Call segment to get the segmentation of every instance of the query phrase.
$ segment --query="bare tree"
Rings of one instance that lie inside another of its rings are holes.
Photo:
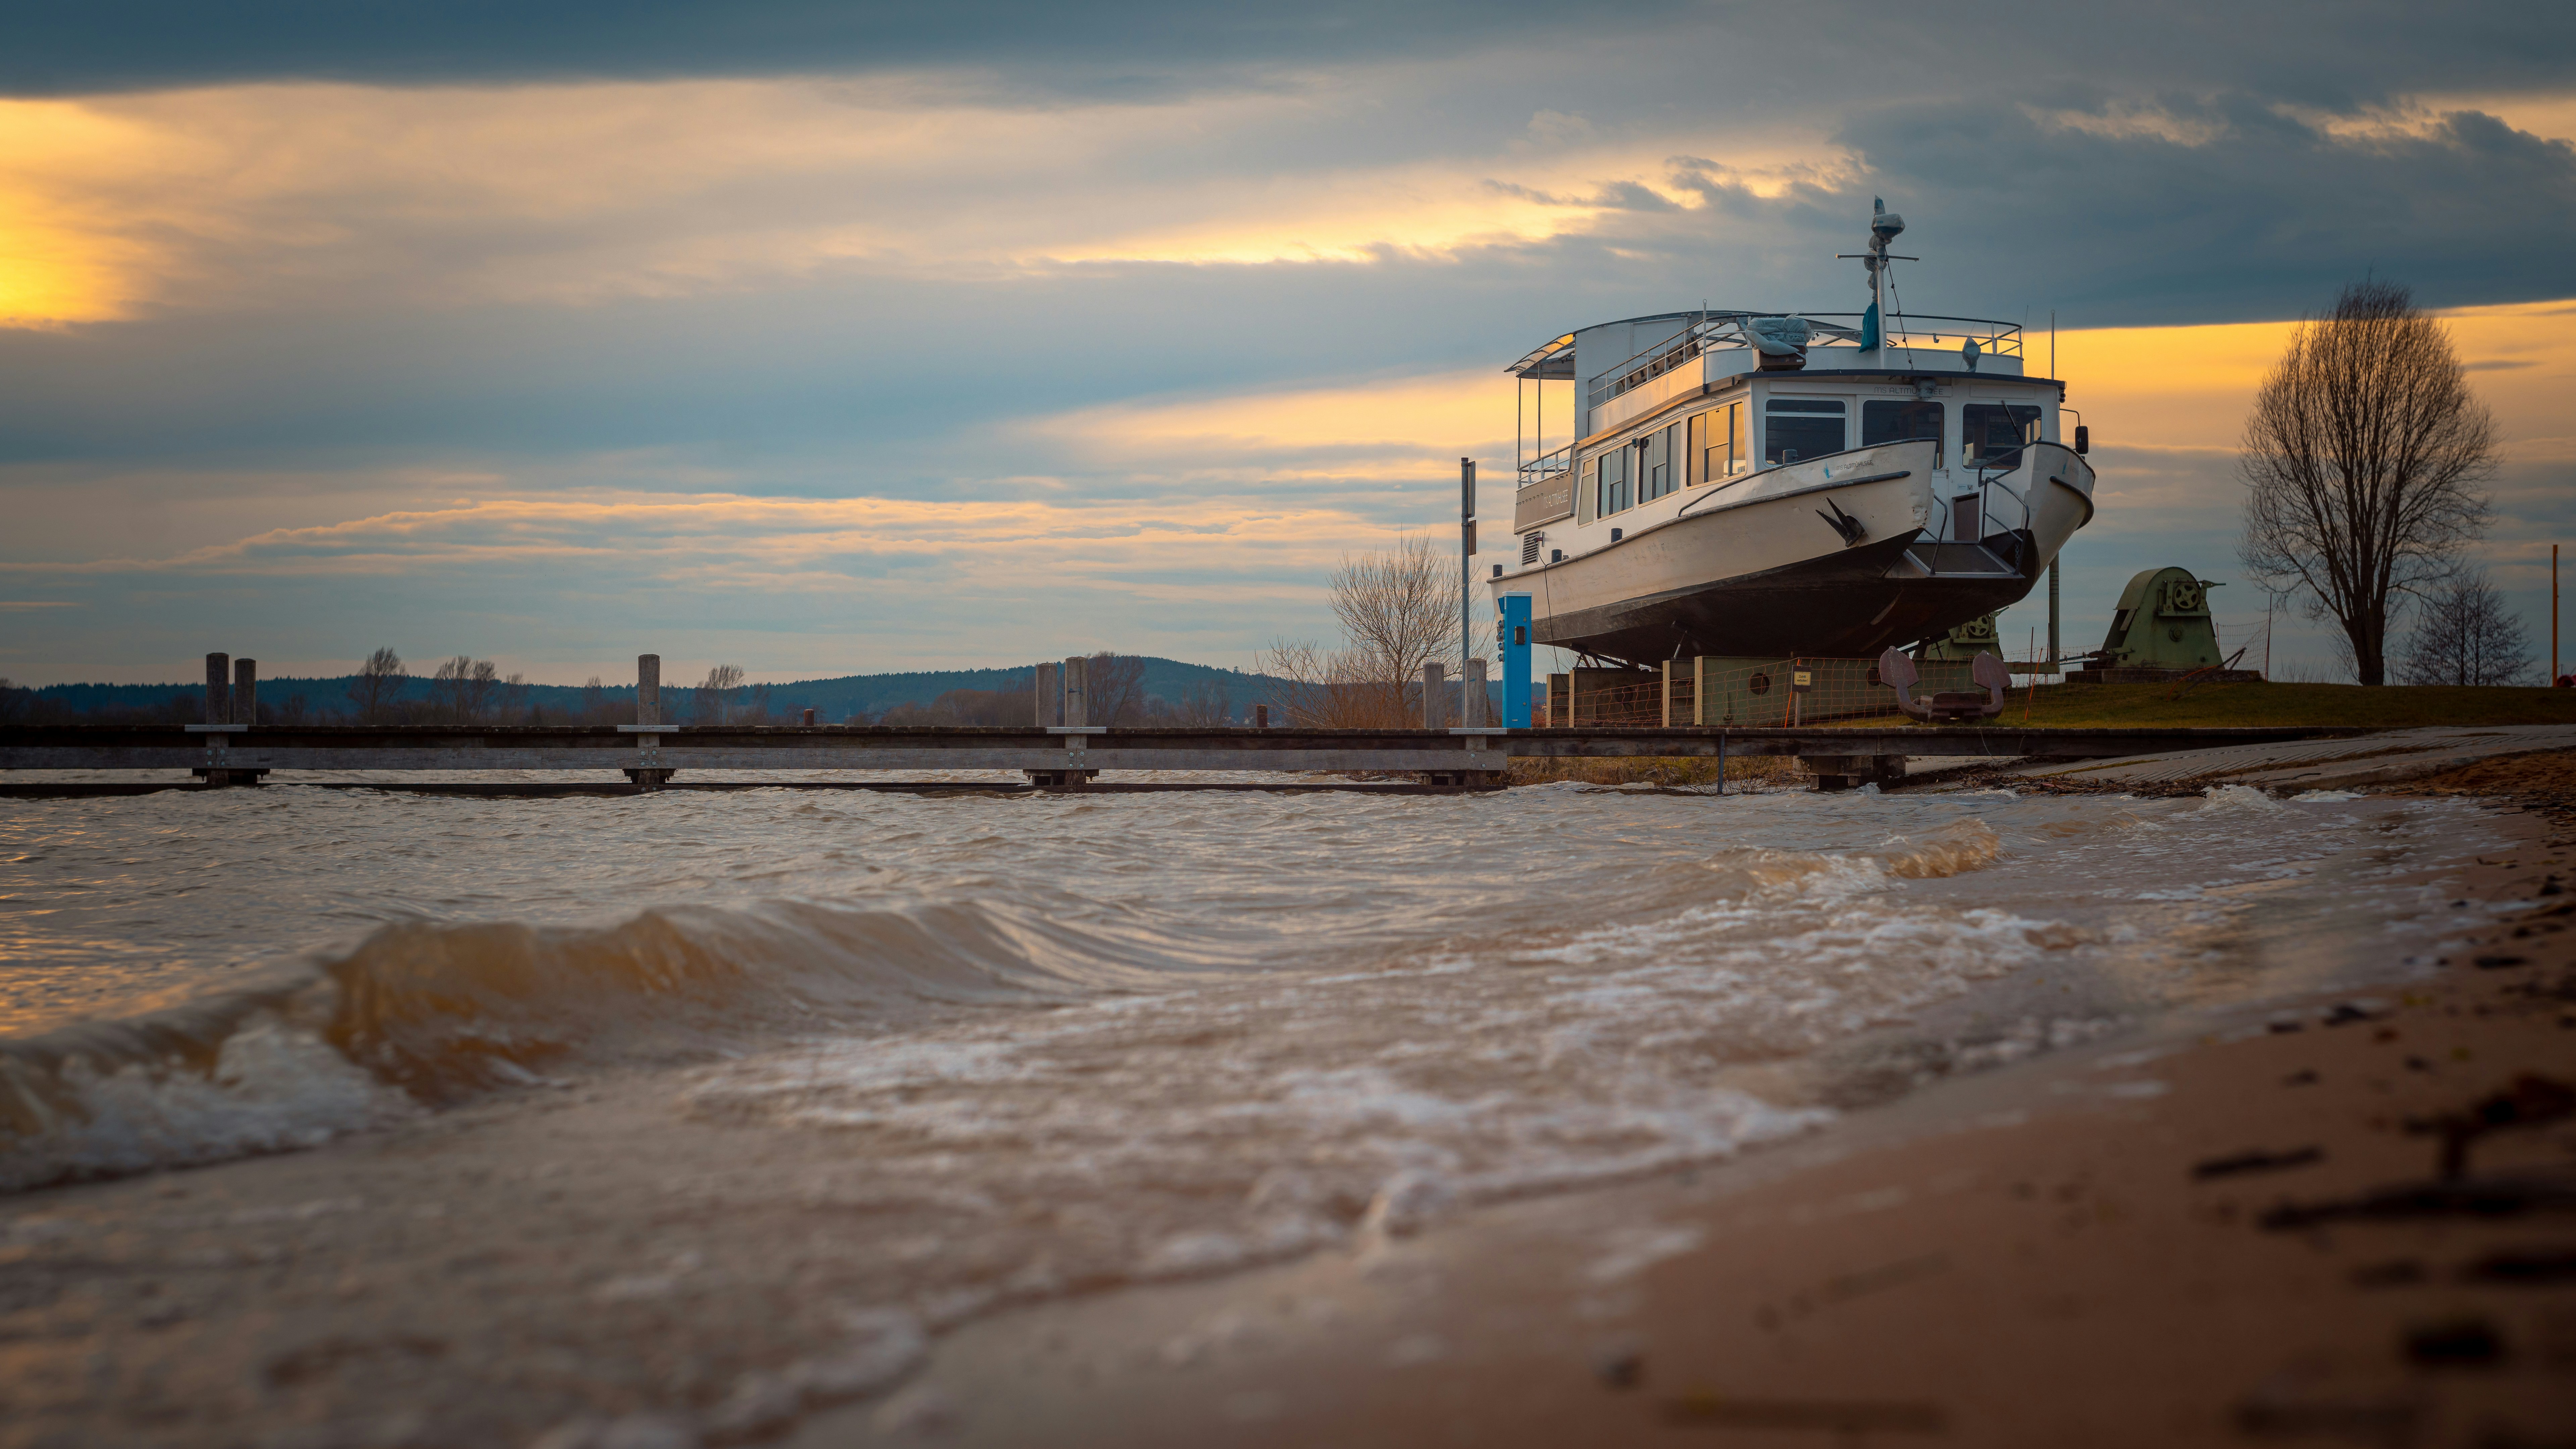
[[[1309,641],[1283,641],[1261,655],[1256,668],[1281,680],[1279,704],[1292,723],[1316,728],[1389,728],[1405,726],[1414,716],[1405,695],[1427,662],[1447,660],[1454,678],[1461,666],[1447,646],[1458,641],[1462,588],[1455,561],[1425,536],[1403,535],[1392,548],[1343,558],[1330,580],[1331,604],[1348,642],[1336,651]],[[1470,646],[1481,650],[1490,630],[1480,628]]]
[[[718,725],[732,722],[732,710],[726,695],[743,683],[744,671],[737,666],[721,664],[711,667],[707,675],[694,691],[694,720],[701,725]]]
[[[1281,641],[1259,655],[1255,668],[1274,679],[1272,697],[1285,721],[1300,728],[1399,729],[1407,724],[1402,682],[1388,679],[1370,657],[1356,649],[1329,650],[1311,641]]]
[[[462,717],[469,722],[481,722],[491,717],[503,701],[503,682],[496,666],[490,660],[478,660],[473,662],[462,692],[463,704]]]
[[[2399,682],[2409,685],[2454,685],[2491,686],[2531,684],[2537,676],[2520,620],[2505,609],[2503,600],[2482,569],[2465,569],[2425,595],[2418,608],[2416,625],[2397,667]]]
[[[1143,657],[1101,651],[1090,657],[1088,668],[1086,718],[1096,725],[1126,725],[1142,722],[1145,710],[1144,678],[1146,665]]]
[[[2310,618],[2333,618],[2349,641],[2357,679],[2364,685],[2384,684],[2390,619],[2407,597],[2438,585],[2456,570],[2459,552],[2488,526],[2491,510],[2476,486],[2494,471],[2498,435],[2491,415],[2470,391],[2446,330],[2396,284],[2366,281],[2346,286],[2327,316],[2298,326],[2282,359],[2263,384],[2246,426],[2239,466],[2249,488],[2240,558],[2257,582],[2277,595],[2300,598]]]
[[[476,660],[463,653],[441,662],[431,679],[432,712],[446,723],[469,724],[482,722],[497,704],[502,682],[495,665],[489,660]]]
[[[347,692],[349,699],[356,705],[361,723],[380,723],[388,717],[408,678],[402,660],[391,647],[379,647],[361,665]]]
[[[1180,703],[1173,712],[1175,723],[1191,726],[1220,725],[1231,721],[1232,711],[1229,693],[1223,685],[1210,680],[1200,679],[1186,686]]]
[[[1460,581],[1455,560],[1439,550],[1427,535],[1401,535],[1393,548],[1344,557],[1331,578],[1332,608],[1349,642],[1375,674],[1399,685],[1418,679],[1424,663],[1450,659],[1453,676],[1457,667],[1446,646],[1455,640],[1461,614]]]

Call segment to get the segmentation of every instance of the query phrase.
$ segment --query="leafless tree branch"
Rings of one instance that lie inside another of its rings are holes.
[[[2469,389],[2447,333],[2400,285],[2366,280],[2346,287],[2328,315],[2296,328],[2282,360],[2266,379],[2247,422],[2239,466],[2249,490],[2239,559],[2259,584],[2280,596],[2299,598],[2311,617],[2335,619],[2350,645],[2357,678],[2366,686],[2385,683],[2388,634],[2394,610],[2455,574],[2461,549],[2486,529],[2492,514],[2479,485],[2494,472],[2498,440],[2492,416]]]

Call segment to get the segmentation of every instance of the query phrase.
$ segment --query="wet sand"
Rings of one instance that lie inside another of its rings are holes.
[[[1113,1289],[1133,1255],[1115,1220],[1052,1213],[1041,1193],[1007,1203],[966,1201],[815,1152],[814,1136],[745,1119],[673,1117],[665,1076],[600,1069],[574,1085],[432,1113],[316,1150],[22,1196],[0,1227],[0,1444],[681,1446],[702,1443],[1529,1443],[1602,1442],[2148,1444],[2215,1442],[2555,1445],[2576,1418],[2576,1118],[2556,1114],[2576,1067],[2576,897],[2542,894],[2576,875],[2564,826],[2525,812],[2502,820],[2521,846],[2477,867],[2437,971],[2400,989],[2214,1012],[1941,1084],[1725,1164],[1469,1211],[1382,1195],[1346,1244],[1280,1250],[1281,1266]],[[2479,1112],[2519,1117],[2466,1147],[2468,1198],[2438,1182],[2440,1140],[2406,1124]],[[918,1298],[921,1262],[963,1250],[992,1260],[952,1265],[957,1292]],[[2366,1194],[2396,1184],[2421,1192],[2368,1212]]]

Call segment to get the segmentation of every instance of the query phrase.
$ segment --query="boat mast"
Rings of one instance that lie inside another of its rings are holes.
[[[1862,259],[1869,278],[1871,300],[1868,320],[1864,326],[1864,346],[1874,350],[1883,350],[1887,321],[1885,302],[1887,267],[1894,260],[1914,260],[1918,258],[1892,256],[1887,250],[1889,243],[1906,229],[1902,217],[1885,209],[1883,198],[1873,197],[1874,211],[1867,253],[1861,254],[1838,254],[1838,259]]]

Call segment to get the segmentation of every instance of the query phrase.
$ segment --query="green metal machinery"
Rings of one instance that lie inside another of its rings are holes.
[[[2222,585],[2197,578],[2190,570],[2171,566],[2138,572],[2124,589],[2103,645],[2088,661],[2088,666],[2067,676],[2074,683],[2138,682],[2170,678],[2194,671],[2216,671],[2203,677],[2231,680],[2260,678],[2255,672],[2220,668],[2226,662],[2209,606],[2209,590]]]
[[[1919,661],[1928,663],[1971,662],[1979,653],[1992,652],[2002,658],[2003,652],[1998,634],[1997,613],[1988,613],[1955,626],[1938,639],[1932,641],[1916,656]]]

